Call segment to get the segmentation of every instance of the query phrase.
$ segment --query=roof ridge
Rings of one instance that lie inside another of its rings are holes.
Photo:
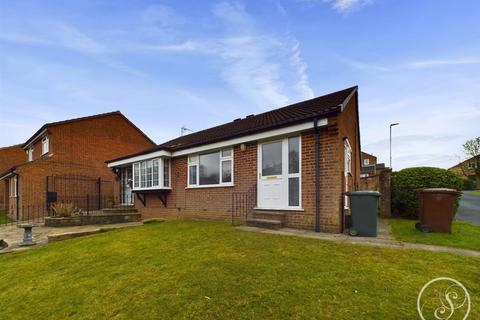
[[[173,139],[167,141],[156,146],[158,147],[166,145],[176,140],[184,137],[191,136],[197,134],[227,125],[233,122],[240,124],[246,120],[251,120],[252,117],[258,117],[263,116],[269,114],[273,114],[276,112],[302,104],[306,104],[310,102],[324,98],[328,96],[337,94],[341,92],[347,91],[351,91],[359,88],[357,85],[351,87],[340,90],[333,92],[320,96],[294,103],[284,106],[271,110],[256,114],[248,118],[247,117],[238,119],[238,118],[228,122],[211,127],[182,136],[179,136]]]

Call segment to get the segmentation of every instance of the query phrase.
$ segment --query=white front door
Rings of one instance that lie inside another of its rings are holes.
[[[268,209],[279,209],[300,208],[300,137],[296,136],[288,138],[259,144],[258,153],[258,207]]]

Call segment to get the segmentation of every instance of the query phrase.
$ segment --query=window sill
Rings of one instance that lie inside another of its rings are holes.
[[[233,184],[228,184],[210,185],[201,185],[197,186],[193,185],[194,186],[188,186],[184,188],[186,189],[195,189],[212,188],[228,188],[236,186],[232,183]]]
[[[130,191],[135,192],[148,191],[155,190],[171,190],[171,188],[169,187],[153,187],[151,188],[135,188]]]
[[[301,212],[305,211],[305,209],[299,207],[295,207],[279,208],[273,208],[259,207],[255,207],[254,210],[264,210],[281,211],[291,211],[296,212],[294,211]]]

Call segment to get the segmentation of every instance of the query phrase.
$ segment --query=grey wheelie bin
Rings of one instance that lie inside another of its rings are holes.
[[[351,219],[352,225],[350,229],[350,234],[367,237],[376,237],[377,235],[378,202],[380,195],[380,193],[376,191],[352,191],[345,194],[350,197]]]

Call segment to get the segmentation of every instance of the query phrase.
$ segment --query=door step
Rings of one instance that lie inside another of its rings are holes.
[[[262,228],[271,229],[281,229],[283,226],[283,222],[275,220],[265,219],[254,218],[250,219],[247,219],[247,226]]]
[[[255,209],[253,213],[253,218],[258,219],[262,219],[269,220],[278,221],[284,224],[286,219],[286,215],[284,212],[280,212],[271,210],[265,210]]]

